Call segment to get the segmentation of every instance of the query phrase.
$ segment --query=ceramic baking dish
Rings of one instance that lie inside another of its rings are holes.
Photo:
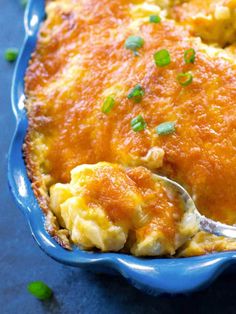
[[[32,191],[30,182],[27,176],[26,169],[23,158],[22,147],[27,128],[27,118],[24,106],[24,77],[30,56],[35,46],[37,38],[37,33],[41,22],[44,18],[44,0],[30,0],[25,15],[25,39],[16,67],[13,79],[12,88],[12,105],[16,120],[16,129],[9,152],[8,167],[8,178],[11,191],[17,203],[24,214],[30,228],[33,236],[43,251],[51,257],[61,263],[78,267],[83,267],[90,270],[109,273],[119,273],[127,279],[130,283],[148,293],[156,295],[163,293],[185,293],[193,291],[209,285],[219,274],[236,260],[236,252],[228,252],[212,254],[198,257],[182,258],[139,258],[129,255],[117,253],[97,253],[82,251],[75,247],[72,251],[68,251],[62,248],[46,231],[44,227],[44,216]]]

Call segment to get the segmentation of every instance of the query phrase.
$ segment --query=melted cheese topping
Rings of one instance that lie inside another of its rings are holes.
[[[31,179],[35,185],[35,189],[43,185],[46,190],[54,183],[69,184],[71,170],[79,165],[105,161],[131,167],[142,165],[152,170],[159,171],[184,185],[195,199],[197,206],[201,212],[210,218],[231,224],[236,223],[236,188],[235,184],[236,166],[236,64],[233,56],[235,51],[234,45],[226,50],[209,47],[194,36],[201,36],[204,41],[222,46],[235,41],[234,32],[234,1],[215,1],[200,1],[196,0],[182,1],[74,0],[47,1],[47,18],[41,29],[35,53],[32,56],[25,78],[29,124],[29,130],[25,147],[26,160]],[[124,47],[125,40],[131,35],[138,35],[144,39],[144,46],[139,49],[139,58]],[[167,67],[158,68],[154,63],[153,54],[160,49],[167,49],[171,56],[171,62]],[[164,121],[176,121],[176,133],[164,136],[158,136],[155,130],[156,126]],[[146,92],[139,104],[127,98],[127,94],[136,84],[140,84]],[[130,126],[130,120],[141,113],[148,126],[143,132],[134,132]],[[176,78],[179,73],[191,71],[193,78],[193,83],[186,87],[181,87]],[[115,100],[115,106],[109,114],[102,113],[101,107],[105,98],[111,94]],[[195,64],[185,64],[183,56],[187,48],[194,48],[196,52]],[[202,236],[201,252],[215,251],[219,248],[211,237],[211,250],[206,245],[206,240]],[[159,13],[162,18],[161,24],[148,23],[147,15]],[[187,255],[199,254],[199,250],[193,245],[194,239],[188,245]],[[108,222],[107,230],[114,231],[122,242],[125,237],[125,233],[120,234],[118,229],[112,230]],[[225,245],[226,249],[236,247],[235,242],[230,241],[230,246]],[[199,23],[197,15],[198,10],[204,18]],[[59,212],[59,218],[65,226],[68,220],[61,217]],[[222,25],[229,27],[229,33],[222,30]],[[69,207],[74,208],[76,202],[81,200],[75,199]],[[87,213],[85,203],[81,208]],[[43,193],[37,190],[38,197]],[[47,183],[43,182],[46,175]],[[83,245],[89,247],[92,243]]]

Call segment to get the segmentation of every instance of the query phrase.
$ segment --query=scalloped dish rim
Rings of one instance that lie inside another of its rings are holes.
[[[192,292],[208,285],[225,269],[236,261],[236,252],[232,251],[216,253],[196,257],[176,258],[140,258],[130,255],[118,253],[98,253],[82,251],[75,247],[72,251],[68,251],[62,248],[47,232],[44,227],[44,216],[33,193],[29,179],[27,175],[22,153],[22,146],[27,128],[27,118],[23,103],[24,99],[24,75],[31,53],[35,47],[39,26],[44,17],[44,0],[30,0],[26,8],[24,21],[25,25],[25,37],[16,66],[13,78],[11,94],[12,108],[16,118],[16,127],[9,151],[8,160],[8,180],[11,191],[18,205],[25,216],[33,236],[38,244],[45,253],[54,259],[62,263],[67,265],[84,267],[88,269],[106,273],[119,273],[128,280],[131,284],[147,293],[154,295],[158,295],[162,293],[171,293],[171,294]]]

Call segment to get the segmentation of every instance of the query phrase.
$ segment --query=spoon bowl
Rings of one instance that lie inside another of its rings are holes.
[[[206,217],[199,212],[194,202],[194,201],[187,191],[178,183],[164,176],[162,176],[155,174],[154,176],[160,181],[164,182],[166,184],[175,190],[180,197],[183,201],[185,206],[186,211],[191,212],[194,216],[196,220],[196,225],[197,225],[199,229],[198,231],[204,231],[218,236],[222,236],[230,238],[236,239],[236,226],[233,226],[221,223],[217,221],[212,220]]]

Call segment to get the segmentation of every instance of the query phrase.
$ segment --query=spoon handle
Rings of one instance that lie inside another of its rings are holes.
[[[236,227],[234,226],[232,226],[218,222],[212,220],[198,213],[199,222],[200,228],[200,230],[219,236],[224,236],[230,238],[236,239]]]

